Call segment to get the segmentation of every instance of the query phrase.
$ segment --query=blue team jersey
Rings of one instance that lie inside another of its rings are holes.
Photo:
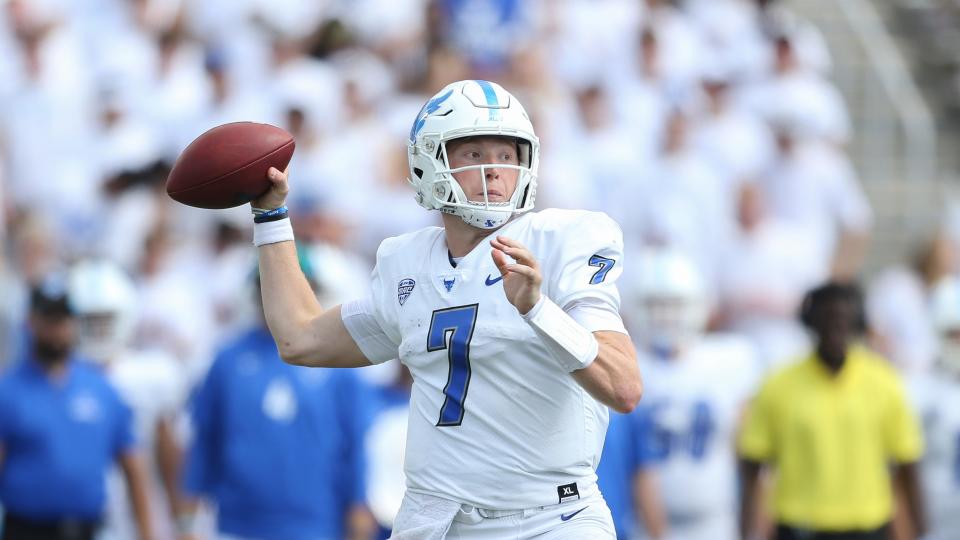
[[[256,328],[221,350],[192,401],[193,439],[188,455],[185,479],[186,492],[215,499],[218,509],[218,528],[222,533],[266,539],[309,540],[342,538],[346,508],[365,499],[362,436],[368,420],[369,392],[350,371],[292,366],[283,362],[267,329]]]
[[[133,449],[132,414],[98,367],[76,358],[70,358],[63,378],[50,379],[32,357],[27,357],[0,377],[0,442],[6,454],[0,468],[0,502],[8,512],[32,519],[45,520],[70,518],[93,521],[100,518],[105,506],[105,474],[118,456]]]

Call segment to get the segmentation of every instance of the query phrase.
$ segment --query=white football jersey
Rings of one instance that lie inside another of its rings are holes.
[[[665,511],[671,522],[683,523],[706,518],[712,513],[725,512],[733,516],[736,508],[736,471],[735,438],[742,409],[755,390],[761,375],[760,362],[753,347],[744,339],[737,336],[707,335],[690,348],[681,358],[671,360],[642,357],[641,364],[646,389],[641,406],[636,412],[644,421],[643,440],[638,442],[647,465],[657,471]]]
[[[908,379],[908,388],[923,424],[926,451],[922,463],[922,484],[928,509],[930,532],[929,538],[938,540],[952,538],[960,529],[960,381],[949,375],[935,371]]]
[[[489,509],[522,509],[554,504],[593,493],[609,413],[565,372],[504,294],[501,278],[491,256],[491,247],[486,239],[456,264],[450,259],[444,228],[433,227],[383,241],[378,252],[371,297],[344,305],[342,312],[346,327],[372,363],[398,357],[410,369],[413,379],[405,465],[407,489]],[[615,284],[623,269],[621,228],[605,214],[585,211],[549,210],[521,215],[491,234],[515,239],[530,249],[539,262],[543,276],[542,292],[590,331],[608,330],[626,333],[619,315],[619,295]]]
[[[180,411],[184,404],[188,390],[186,377],[181,365],[172,357],[158,351],[129,351],[108,365],[107,376],[133,413],[134,432],[138,448],[144,458],[150,478],[148,496],[150,503],[155,537],[159,539],[173,538],[175,534],[174,527],[168,516],[172,515],[161,488],[162,483],[155,457],[155,435],[158,421],[163,418],[173,419]],[[97,537],[101,540],[117,540],[136,537],[136,528],[125,482],[118,468],[113,468],[108,477],[108,498],[105,524]]]

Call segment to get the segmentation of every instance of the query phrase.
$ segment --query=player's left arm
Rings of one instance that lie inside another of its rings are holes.
[[[634,346],[628,335],[613,331],[592,332],[598,343],[598,354],[591,364],[585,368],[573,371],[571,374],[576,382],[590,393],[595,399],[621,413],[629,413],[636,407],[640,399],[642,391],[641,379]]]
[[[651,467],[640,467],[634,475],[632,489],[634,496],[634,504],[637,515],[641,517],[641,522],[649,537],[655,540],[667,537],[668,522],[659,484],[659,479],[655,470]]]
[[[152,539],[152,528],[150,511],[148,501],[147,489],[148,477],[145,465],[138,451],[129,449],[118,456],[118,462],[126,480],[127,488],[140,540]]]
[[[893,468],[894,482],[894,492],[903,504],[898,506],[895,510],[894,522],[903,520],[908,523],[911,531],[919,537],[924,535],[928,530],[923,493],[921,486],[919,468],[917,462],[897,463]]]
[[[914,409],[909,403],[902,382],[891,373],[888,390],[889,396],[884,425],[884,447],[894,464],[892,471],[895,494],[904,501],[904,508],[898,508],[897,512],[905,512],[917,536],[923,536],[927,530],[926,510],[922,493],[918,464],[924,455],[922,427]]]
[[[507,298],[534,329],[566,369],[571,372],[575,380],[597,400],[619,412],[628,413],[635,408],[641,397],[642,387],[635,349],[628,335],[613,331],[590,332],[568,315],[541,292],[543,277],[539,263],[530,251],[519,242],[502,236],[491,241],[493,259],[503,278],[503,287]]]
[[[161,479],[170,511],[175,514],[176,510],[179,506],[179,487],[178,482],[182,460],[182,450],[176,438],[173,424],[174,418],[162,417],[157,420],[155,428],[155,446],[154,450],[159,469]]]

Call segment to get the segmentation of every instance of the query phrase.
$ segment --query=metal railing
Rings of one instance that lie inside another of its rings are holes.
[[[860,87],[857,92],[862,98],[858,104],[860,117],[865,125],[858,126],[858,136],[862,138],[861,156],[855,156],[865,181],[880,179],[888,181],[936,181],[939,175],[939,166],[937,158],[937,130],[935,121],[914,80],[906,61],[885,27],[874,5],[866,0],[844,0],[829,3],[837,8],[857,41],[870,68],[870,72],[856,78]],[[887,126],[881,119],[890,117],[891,110],[899,126]]]

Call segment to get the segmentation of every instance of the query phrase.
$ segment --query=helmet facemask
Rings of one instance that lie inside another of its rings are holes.
[[[113,359],[124,350],[131,333],[130,322],[122,314],[114,312],[98,312],[78,314],[79,330],[79,337],[78,348],[84,356],[99,363],[106,363]]]
[[[691,346],[703,334],[706,324],[707,312],[706,305],[694,299],[678,296],[661,295],[646,297],[643,301],[640,314],[641,321],[642,339],[655,353],[671,358],[678,352]]]
[[[71,303],[79,324],[79,336],[78,347],[83,354],[98,362],[109,362],[125,349],[133,335],[136,319],[137,294],[133,282],[117,265],[105,260],[90,260],[80,262],[71,269],[69,282]]]
[[[463,139],[464,137],[442,140],[438,154],[438,161],[448,167],[435,170],[432,186],[434,195],[438,201],[442,201],[440,211],[461,217],[467,224],[484,229],[495,229],[506,223],[513,215],[523,213],[533,208],[536,189],[536,177],[530,167],[531,145],[526,141],[511,137],[517,149],[518,164],[492,163],[467,165],[454,168],[449,167],[450,159],[447,149],[449,143]],[[491,201],[489,196],[487,172],[492,169],[517,171],[517,178],[513,191],[505,201]],[[474,170],[479,173],[483,191],[483,200],[472,200],[465,192],[454,175]]]

